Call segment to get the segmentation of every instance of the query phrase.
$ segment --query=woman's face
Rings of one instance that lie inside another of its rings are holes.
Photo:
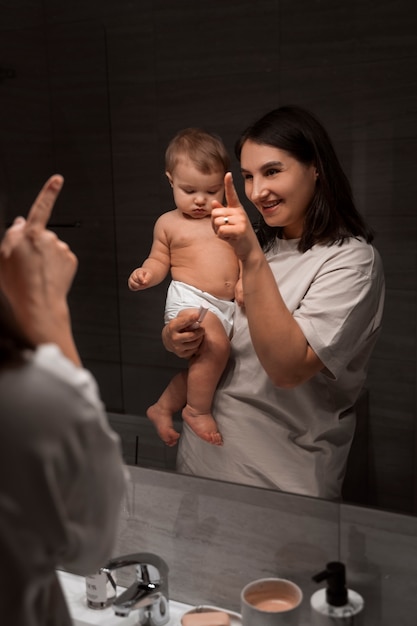
[[[303,232],[304,218],[308,207],[314,195],[317,177],[317,172],[314,165],[306,165],[297,160],[286,151],[264,144],[258,144],[248,140],[243,145],[241,152],[241,170],[245,184],[245,193],[261,214],[268,225],[272,227],[282,227],[284,236],[288,239],[300,238]]]

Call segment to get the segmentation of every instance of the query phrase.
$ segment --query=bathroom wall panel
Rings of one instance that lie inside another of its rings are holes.
[[[0,13],[1,17],[0,28],[2,30],[8,30],[10,29],[17,30],[34,27],[42,26],[44,17],[42,0],[20,0],[17,2],[10,2],[10,0],[0,0]]]
[[[371,0],[357,0],[351,8],[355,19],[354,27],[355,45],[357,58],[363,61],[389,61],[394,58],[403,59],[406,65],[406,59],[416,56],[417,42],[417,17],[415,13],[415,7],[410,0],[381,0],[377,5]]]
[[[148,418],[137,414],[132,415],[126,414],[122,415],[117,413],[108,413],[108,417],[111,425],[119,435],[122,441],[123,459],[130,465],[143,465],[150,466],[156,469],[175,469],[176,448],[166,446],[158,436],[155,428]]]
[[[117,255],[118,265],[118,292],[120,311],[120,337],[123,363],[127,365],[138,364],[151,366],[159,361],[154,349],[156,345],[160,348],[159,355],[164,355],[160,339],[160,332],[163,321],[163,308],[165,296],[164,285],[134,294],[128,290],[127,281],[130,272],[145,259],[151,248],[154,223],[160,214],[172,207],[171,203],[162,208],[160,200],[161,170],[163,174],[163,154],[158,151],[157,111],[158,107],[155,88],[156,78],[154,70],[154,23],[150,9],[146,4],[130,6],[129,19],[114,16],[115,21],[108,24],[107,34],[108,50],[109,88],[111,107],[113,166],[115,187]],[[132,393],[138,393],[135,385]]]
[[[357,128],[353,131],[352,156],[352,166],[350,177],[359,208],[370,220],[372,224],[381,222],[383,232],[389,223],[398,229],[403,228],[405,235],[411,226],[413,236],[414,228],[409,218],[415,218],[415,205],[414,198],[415,190],[414,171],[415,167],[414,158],[417,148],[416,138],[380,138],[371,140],[367,136],[366,129],[360,132],[361,138],[357,137]],[[402,247],[404,243],[401,238],[394,236],[393,240]],[[379,239],[380,228],[377,228],[376,234]]]
[[[252,2],[217,2],[206,5],[193,3],[189,0],[183,0],[174,7],[162,2],[155,3],[155,69],[157,80],[158,122],[161,152],[165,150],[166,144],[176,131],[185,126],[201,126],[221,135],[227,146],[231,151],[238,135],[255,117],[277,105],[279,82],[279,38],[276,26],[278,22],[278,2],[269,0],[262,0],[254,13]]]
[[[354,106],[353,88],[354,72],[353,64],[339,64],[335,62],[324,69],[321,65],[309,65],[307,56],[303,65],[293,67],[289,64],[283,64],[280,71],[280,104],[297,104],[312,111],[323,123],[335,143],[342,142],[352,142],[352,125]]]
[[[415,514],[413,502],[414,479],[410,469],[414,460],[414,431],[413,422],[404,425],[404,421],[396,422],[379,417],[378,420],[374,420],[371,443],[378,452],[378,458],[371,458],[370,468],[369,472],[372,498],[368,504],[390,511],[395,511],[404,513]],[[401,457],[392,453],[394,447],[401,450]]]
[[[101,359],[99,353],[97,358],[83,358],[83,365],[93,373],[98,383],[101,397],[107,411],[111,411],[123,413],[124,409],[123,386],[122,373],[120,364],[120,360],[111,361],[107,359]],[[108,336],[103,336],[103,342],[108,341]]]
[[[67,241],[79,258],[79,268],[70,297],[74,334],[83,360],[97,378],[105,404],[109,409],[122,410],[118,298],[118,284],[116,270],[116,251],[109,102],[107,83],[107,54],[105,34],[102,24],[93,20],[56,23],[48,32],[47,45],[51,99],[50,112],[53,131],[55,169],[65,175],[65,185],[60,204],[54,216],[55,231]]]
[[[112,195],[104,181],[109,181],[111,186],[109,134],[102,136],[108,114],[105,61],[102,32],[98,35],[92,23],[56,27],[52,30],[26,29],[2,31],[0,47],[4,48],[1,61],[10,62],[16,72],[16,78],[2,84],[1,117],[8,120],[2,131],[2,145],[9,193],[9,220],[17,213],[25,213],[44,180],[56,170],[65,174],[65,188],[56,205],[50,223],[53,230],[67,241],[80,259],[80,266],[70,297],[74,333],[85,364],[92,369],[99,382],[105,403],[116,409],[121,410],[120,370],[118,344],[117,300],[115,286],[113,232]],[[73,226],[78,222],[82,223],[79,228]],[[100,297],[92,299],[92,292]]]
[[[115,178],[117,187],[116,196],[117,209],[116,228],[118,247],[118,278],[120,317],[120,328],[123,357],[123,361],[146,363],[150,356],[145,344],[149,340],[160,343],[160,331],[162,327],[166,286],[166,280],[159,285],[144,291],[130,292],[127,285],[127,279],[132,270],[140,265],[150,252],[152,242],[154,223],[161,213],[172,208],[171,204],[162,207],[158,195],[158,187],[156,180],[158,175],[156,164],[151,172],[150,166],[143,163],[148,153],[150,158],[148,163],[152,163],[151,152],[155,153],[154,147],[147,150],[148,142],[143,141],[137,134],[137,144],[132,140],[131,147],[132,162],[136,163],[136,171],[122,167],[124,160],[129,158],[130,148],[126,149],[125,155],[115,155]],[[140,161],[132,152],[140,153]]]
[[[127,363],[148,363],[159,362],[159,356],[166,350],[155,351],[155,347],[162,347],[160,334],[163,323],[164,306],[167,281],[144,291],[130,292],[127,285],[128,276],[134,268],[140,266],[149,253],[151,247],[154,223],[163,210],[155,193],[141,193],[141,180],[146,187],[146,176],[151,173],[142,168],[137,176],[132,175],[130,182],[126,179],[126,183],[132,191],[132,196],[135,200],[132,207],[128,202],[123,205],[119,205],[124,211],[118,211],[117,220],[117,236],[119,244],[120,254],[118,260],[118,271],[120,318],[120,331],[123,359]],[[165,210],[172,208],[168,206]]]
[[[373,219],[376,224],[378,246],[382,255],[386,271],[387,289],[383,328],[369,374],[369,384],[372,391],[372,421],[374,433],[373,442],[373,463],[375,467],[375,496],[380,506],[413,512],[414,449],[416,398],[415,369],[417,304],[416,289],[417,254],[416,247],[416,217],[408,217],[410,204],[410,189],[415,179],[407,170],[407,159],[399,161],[394,157],[391,170],[387,167],[387,178],[390,183],[387,193],[391,213],[378,217],[378,206],[374,208]],[[370,187],[378,187],[378,180],[382,180],[382,188],[386,187],[382,176],[370,177]],[[415,142],[411,140],[406,147],[407,154]],[[396,150],[401,142],[393,142],[393,146]],[[404,163],[404,170],[398,163]]]
[[[279,3],[275,0],[258,0],[255,11],[253,2],[246,0],[226,2],[197,3],[192,0],[177,0],[175,4],[160,0],[155,0],[154,5],[155,33],[155,71],[160,81],[216,77],[242,74],[243,81],[246,74],[256,72],[276,72],[279,66],[278,46],[279,42]],[[222,97],[221,91],[214,95],[208,83],[205,93],[209,100],[215,95]]]
[[[408,361],[400,355],[395,359],[375,358],[373,362],[369,377],[369,386],[376,418],[371,423],[379,424],[382,416],[392,420],[393,425],[401,423],[409,424],[412,429],[414,414],[413,408],[415,397],[414,378],[415,374],[413,366],[414,362],[411,357]],[[393,447],[393,454],[398,454],[398,450]]]
[[[362,131],[368,140],[395,139],[394,140],[416,138],[417,132],[417,119],[415,113],[417,102],[416,86],[415,77],[417,73],[417,56],[405,59],[401,58],[388,59],[381,62],[359,62],[355,67],[355,110],[354,129],[355,133]]]
[[[91,19],[101,22],[109,27],[116,26],[121,23],[127,24],[132,23],[137,15],[142,16],[146,15],[152,8],[153,0],[141,0],[140,4],[129,0],[94,0],[72,0],[70,4],[64,0],[41,0],[45,6],[45,11],[48,21],[53,22],[64,22]]]
[[[383,350],[383,346],[378,345],[372,359],[368,374],[366,386],[370,394],[370,423],[380,425],[381,414],[391,419],[394,427],[399,419],[410,420],[410,429],[414,419],[415,387],[414,359],[412,355],[412,350],[409,350],[408,357],[403,355],[399,349],[396,356],[387,356]],[[386,346],[388,332],[384,329],[380,337],[380,343]],[[410,343],[414,348],[414,327],[410,336]],[[392,454],[400,457],[399,450],[393,446]],[[371,452],[381,462],[379,454],[376,449]]]
[[[103,17],[103,11],[108,3],[106,0],[102,2],[99,0],[88,0],[88,2],[81,0],[72,0],[71,4],[63,0],[42,0],[45,7],[46,16],[48,23],[64,23],[95,19],[97,21],[101,21]]]
[[[314,71],[318,68],[331,81],[331,70],[337,66],[343,71],[343,67],[352,63],[354,48],[355,13],[351,4],[329,0],[298,0],[296,3],[290,0],[279,0],[280,12],[280,20],[279,25],[281,68],[285,70],[299,68],[310,68]]]
[[[135,364],[124,363],[122,368],[123,376],[124,404],[126,413],[142,416],[145,416],[146,410],[150,405],[154,404],[171,378],[186,365],[171,355],[166,358],[167,364],[159,365],[147,362],[143,359],[140,364]]]
[[[139,364],[153,366],[162,365],[166,360],[166,352],[162,345],[161,332],[164,322],[164,308],[167,283],[165,282],[156,287],[143,291],[128,293],[128,297],[122,304],[122,318],[124,325],[122,333],[124,363],[129,364]]]
[[[398,360],[407,362],[410,369],[410,374],[415,375],[412,365],[415,359],[416,345],[416,339],[417,297],[416,291],[392,289],[387,288],[386,298],[381,336],[376,347],[376,355],[389,361]],[[410,408],[413,412],[414,407]]]
[[[51,127],[49,114],[50,100],[48,85],[47,56],[44,39],[37,28],[12,28],[3,30],[3,21],[0,25],[0,54],[1,66],[15,73],[13,77],[5,79],[0,85],[0,99],[1,135],[0,156],[6,180],[7,206],[7,220],[9,221],[17,215],[26,213],[43,182],[52,172],[53,154]]]
[[[379,358],[379,353],[372,361],[367,384],[370,390],[370,401],[372,408],[370,415],[370,457],[369,461],[372,503],[387,509],[402,511],[413,512],[412,490],[414,477],[412,469],[414,463],[415,407],[416,399],[414,359],[405,360],[400,353],[396,359]]]
[[[262,114],[279,105],[279,76],[275,73],[270,74],[265,71],[251,72],[245,73],[232,73],[225,75],[189,78],[180,78],[176,80],[158,80],[157,85],[158,113],[158,125],[162,142],[161,149],[165,150],[166,141],[181,128],[185,126],[202,126],[210,131],[219,133],[231,151],[238,136],[249,124]]]
[[[387,296],[387,307],[390,306],[389,299],[394,298],[392,305],[394,315],[397,309],[397,291],[408,293],[411,299],[417,288],[417,215],[404,215],[400,218],[395,215],[396,202],[393,202],[390,216],[372,214],[369,220],[376,232],[375,244],[381,255],[385,270],[386,285],[388,289]],[[399,315],[405,312],[398,309],[398,318],[396,322],[400,321]],[[396,329],[401,335],[402,329]],[[400,195],[398,200],[401,205]]]
[[[298,104],[312,110],[325,125],[334,142],[351,141],[351,129],[353,110],[353,93],[354,69],[353,57],[354,45],[352,34],[354,19],[354,14],[348,5],[327,0],[318,2],[310,2],[304,1],[295,3],[284,0],[280,4],[281,23],[280,36],[280,96],[281,104]]]

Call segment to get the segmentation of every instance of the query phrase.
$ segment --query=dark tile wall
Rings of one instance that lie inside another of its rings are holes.
[[[148,254],[155,218],[173,205],[163,171],[163,154],[167,142],[180,127],[197,124],[220,133],[231,151],[238,133],[257,116],[281,104],[292,102],[311,108],[327,126],[351,180],[359,206],[377,232],[376,243],[383,257],[388,285],[384,329],[374,355],[369,376],[371,504],[415,513],[416,479],[416,309],[417,233],[415,157],[417,146],[417,6],[412,0],[335,2],[331,0],[261,0],[257,2],[225,0],[201,3],[184,0],[99,1],[18,0],[13,4],[0,0],[0,64],[16,67],[16,78],[0,83],[0,113],[3,120],[0,151],[6,155],[11,217],[15,210],[24,210],[43,178],[58,168],[66,177],[66,187],[54,218],[80,258],[80,268],[72,296],[75,332],[86,364],[96,373],[109,411],[142,414],[181,363],[162,349],[160,337],[166,283],[140,294],[127,291],[127,275]]]

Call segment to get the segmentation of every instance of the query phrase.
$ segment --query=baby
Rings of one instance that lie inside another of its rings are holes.
[[[239,263],[231,246],[216,236],[211,225],[212,201],[222,202],[224,194],[224,177],[229,168],[229,156],[221,140],[216,136],[195,128],[188,128],[178,133],[169,144],[165,156],[166,175],[172,188],[176,208],[161,215],[155,223],[151,252],[141,266],[133,271],[128,280],[128,286],[133,291],[145,289],[159,284],[170,271],[172,280],[168,289],[165,312],[165,324],[185,309],[208,309],[204,319],[205,337],[199,350],[189,361],[188,372],[181,372],[173,378],[156,403],[148,408],[147,415],[153,422],[161,439],[169,446],[175,445],[180,435],[173,427],[173,414],[182,408],[182,418],[199,437],[214,445],[222,445],[222,438],[211,412],[213,395],[230,353],[230,338],[233,319],[235,289],[239,276]]]

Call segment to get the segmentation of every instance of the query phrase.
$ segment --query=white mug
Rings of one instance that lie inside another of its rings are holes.
[[[265,578],[251,582],[244,587],[241,593],[241,604],[242,626],[274,626],[295,625],[299,623],[299,608],[303,598],[302,592],[299,586],[292,582],[286,579],[276,578]]]

